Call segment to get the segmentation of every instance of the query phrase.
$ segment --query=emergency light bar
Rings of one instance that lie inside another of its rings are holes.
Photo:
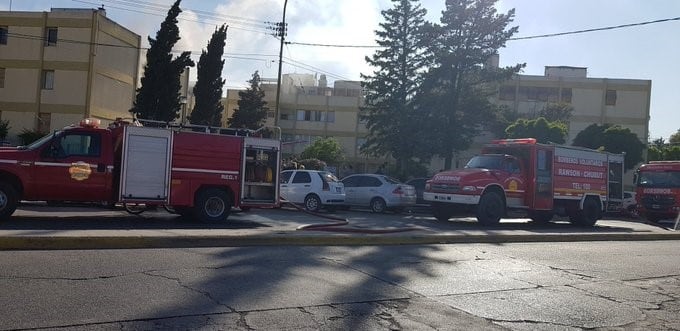
[[[97,128],[100,126],[101,122],[99,119],[90,118],[86,118],[82,120],[81,120],[79,124],[82,127],[93,128]]]

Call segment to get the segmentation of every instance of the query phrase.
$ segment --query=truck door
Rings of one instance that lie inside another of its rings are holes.
[[[39,160],[35,162],[35,179],[43,192],[45,200],[76,201],[109,201],[111,197],[110,187],[112,164],[107,164],[103,161],[110,159],[102,155],[102,135],[97,132],[74,131],[72,132],[67,131],[55,137],[45,146],[41,152]]]
[[[506,199],[508,207],[513,207],[526,206],[526,175],[523,174],[520,160],[512,156],[507,156],[503,161],[501,165],[501,171],[503,171],[503,186],[506,193]],[[525,169],[524,173],[526,173]]]
[[[534,152],[532,165],[534,174],[532,182],[533,182],[533,192],[527,192],[532,195],[533,202],[530,205],[531,208],[537,210],[548,210],[553,209],[554,196],[553,191],[553,150],[548,147],[536,146],[535,152]]]

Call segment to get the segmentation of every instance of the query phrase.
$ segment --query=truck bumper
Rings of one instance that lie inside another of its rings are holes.
[[[479,203],[480,197],[481,196],[473,195],[449,194],[439,193],[423,192],[423,199],[427,201],[433,202],[437,202],[454,203],[475,205]]]

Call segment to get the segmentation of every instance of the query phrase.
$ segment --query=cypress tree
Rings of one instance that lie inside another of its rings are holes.
[[[180,110],[180,91],[181,85],[180,76],[187,66],[194,66],[194,62],[190,58],[190,52],[184,52],[173,60],[171,52],[174,45],[180,38],[177,23],[177,17],[181,12],[179,5],[181,0],[176,0],[170,9],[155,38],[148,37],[150,47],[146,55],[146,62],[140,88],[138,88],[136,98],[131,113],[138,118],[165,121],[171,121],[177,118]]]
[[[226,41],[227,26],[223,25],[213,33],[206,50],[202,51],[197,67],[197,82],[193,89],[196,102],[190,117],[190,124],[214,126],[221,126],[221,120],[224,107],[220,101],[222,96],[225,80],[222,79],[221,74],[223,69],[224,61],[222,58]]]
[[[256,70],[249,81],[250,87],[244,91],[239,92],[238,108],[234,112],[228,120],[229,127],[238,128],[246,128],[254,130],[261,128],[265,122],[268,109],[264,100],[264,92],[260,86],[260,77],[258,72]]]

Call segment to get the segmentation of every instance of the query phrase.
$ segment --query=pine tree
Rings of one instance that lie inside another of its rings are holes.
[[[505,14],[498,14],[494,6],[497,0],[447,0],[440,21],[442,25],[432,24],[427,26],[428,56],[432,61],[424,81],[418,100],[418,107],[428,112],[428,116],[422,119],[431,142],[422,147],[430,149],[430,153],[442,156],[445,160],[445,168],[451,168],[453,155],[460,151],[468,149],[474,137],[478,135],[487,123],[492,123],[491,119],[496,117],[495,113],[498,108],[490,104],[489,97],[496,93],[497,83],[510,78],[525,65],[502,68],[496,68],[486,65],[511,36],[517,32],[517,27],[507,28],[514,18],[514,9]]]
[[[231,118],[228,119],[228,126],[234,128],[246,128],[254,130],[261,128],[265,122],[268,109],[264,100],[264,92],[260,86],[260,77],[258,72],[256,70],[249,81],[250,87],[244,91],[239,92],[238,108],[234,112]]]
[[[224,81],[221,76],[224,63],[222,58],[226,41],[226,35],[227,29],[226,25],[223,25],[214,32],[209,42],[206,50],[202,51],[197,67],[197,81],[193,91],[196,102],[190,117],[190,124],[213,126],[221,126],[221,120],[224,107],[221,102]]]
[[[369,135],[362,149],[367,154],[379,156],[387,154],[395,158],[397,171],[401,170],[411,157],[418,156],[419,144],[417,137],[421,137],[417,121],[413,120],[415,116],[413,98],[421,82],[421,73],[425,64],[421,34],[426,10],[421,7],[417,0],[392,0],[394,8],[382,11],[383,21],[376,33],[376,44],[385,47],[375,52],[372,57],[366,57],[366,62],[374,68],[372,75],[362,75],[363,80],[362,85],[366,92],[364,112]]]
[[[181,0],[176,0],[170,9],[155,38],[148,37],[150,47],[146,55],[146,63],[141,81],[141,87],[137,89],[137,94],[131,113],[138,118],[165,121],[171,121],[177,118],[180,110],[180,91],[181,85],[180,76],[187,66],[195,66],[190,57],[190,52],[184,52],[173,60],[171,52],[174,45],[180,38],[177,23],[177,17],[181,12],[179,5]]]

